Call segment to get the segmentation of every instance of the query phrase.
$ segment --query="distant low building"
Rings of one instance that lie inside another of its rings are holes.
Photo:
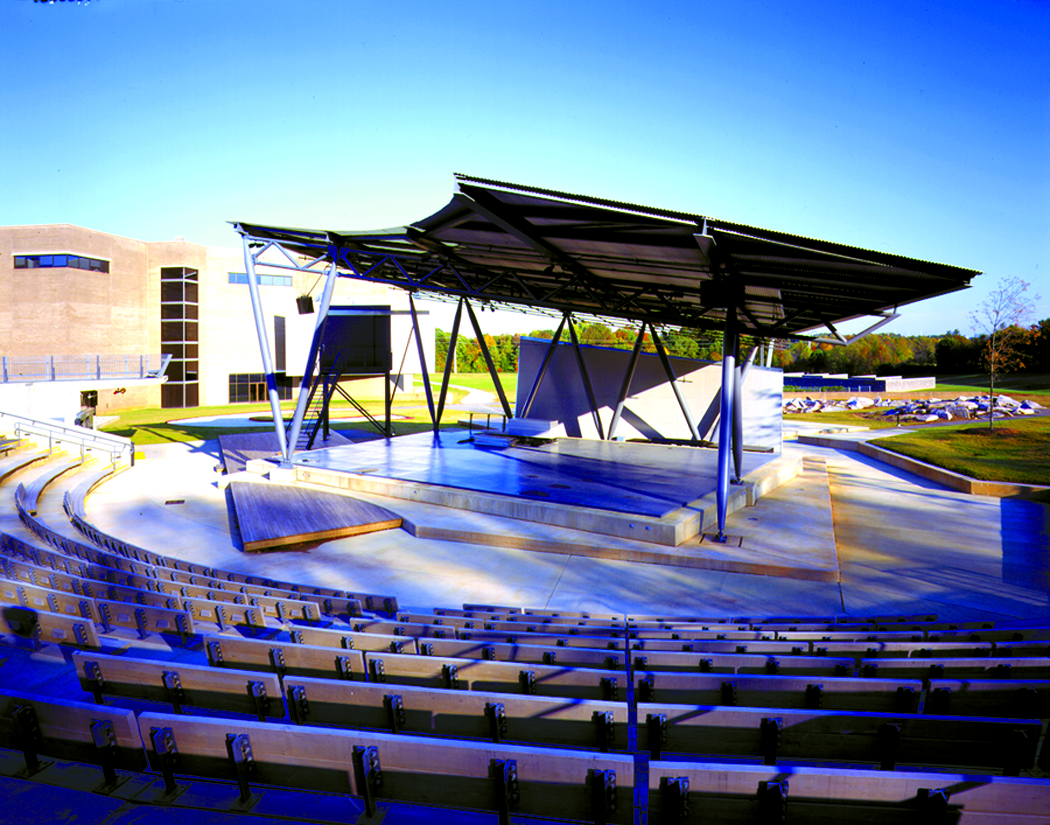
[[[875,393],[894,392],[910,392],[936,389],[936,377],[924,377],[906,378],[899,376],[884,376],[866,375],[852,376],[845,374],[784,373],[784,391],[834,390]]]
[[[0,381],[24,384],[42,380],[40,364],[86,363],[81,405],[96,407],[99,414],[141,406],[188,407],[266,400],[266,389],[241,248],[204,246],[180,239],[158,242],[139,241],[67,224],[0,227],[0,356],[9,368]],[[292,398],[300,383],[317,315],[298,313],[296,298],[318,289],[317,275],[260,267],[259,272],[266,328],[282,398]],[[394,366],[404,363],[398,383],[408,389],[420,368],[415,345],[408,346],[411,327],[406,293],[384,285],[340,278],[332,302],[344,305],[392,306],[391,344]],[[165,381],[94,381],[89,366],[116,357],[158,359],[169,354]],[[363,398],[383,396],[382,378],[357,381],[350,393]],[[433,326],[421,312],[425,357],[433,365]]]

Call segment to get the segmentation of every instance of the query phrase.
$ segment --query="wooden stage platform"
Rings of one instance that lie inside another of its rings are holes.
[[[293,485],[265,482],[234,481],[229,485],[243,546],[247,552],[344,537],[401,527],[402,517],[386,509],[345,495],[314,490]]]
[[[327,492],[294,485],[266,481],[260,478],[250,481],[231,481],[228,487],[232,500],[233,516],[236,520],[244,550],[251,551],[280,548],[402,527],[402,517],[385,508],[344,494]],[[222,435],[219,440],[225,467],[230,475],[243,472],[249,460],[270,458],[279,451],[275,432]],[[333,431],[323,446],[331,447],[355,443]]]

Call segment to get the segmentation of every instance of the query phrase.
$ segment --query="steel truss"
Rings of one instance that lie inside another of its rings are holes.
[[[761,321],[750,309],[742,291],[730,300],[695,312],[683,306],[675,288],[659,284],[618,284],[591,276],[583,266],[531,235],[526,228],[499,215],[494,204],[479,203],[463,194],[455,197],[471,215],[480,214],[546,257],[549,285],[538,291],[511,270],[489,269],[458,256],[453,248],[407,226],[401,234],[340,236],[334,233],[302,232],[283,243],[242,224],[234,225],[242,237],[251,298],[271,406],[283,465],[290,467],[306,409],[336,277],[348,277],[397,287],[409,291],[411,313],[432,425],[436,433],[444,411],[451,374],[451,357],[446,362],[437,402],[433,399],[414,300],[416,292],[458,303],[448,352],[455,352],[463,308],[467,311],[506,417],[514,417],[472,305],[496,306],[562,317],[520,415],[526,418],[567,324],[599,437],[612,439],[623,410],[647,326],[694,442],[700,443],[702,434],[679,388],[657,326],[723,330],[722,384],[719,419],[717,493],[718,540],[724,541],[730,483],[739,482],[742,458],[742,419],[741,386],[755,353],[742,366],[737,359],[741,333],[767,340],[767,361],[772,355],[772,340],[790,338],[844,346],[856,341],[895,319],[896,313],[874,308],[870,313],[880,320],[864,331],[847,339],[827,319],[823,322],[834,337],[814,337],[787,331],[798,312],[770,323]],[[258,267],[324,275],[326,282],[294,417],[286,435],[270,355],[256,271]],[[581,352],[573,317],[593,319],[620,325],[642,321],[614,415],[606,435]],[[273,250],[278,261],[260,260]]]

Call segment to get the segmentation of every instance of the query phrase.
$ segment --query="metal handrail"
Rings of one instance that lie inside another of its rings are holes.
[[[20,438],[26,435],[47,436],[49,452],[53,452],[56,446],[60,444],[78,446],[82,457],[89,451],[96,448],[108,452],[112,464],[116,467],[126,451],[128,458],[128,464],[134,467],[135,445],[131,439],[82,427],[65,425],[54,422],[36,419],[0,410],[0,419],[14,419],[14,436]]]
[[[102,355],[82,355],[0,356],[0,383],[20,383],[44,381],[89,380],[131,380],[163,377],[172,358],[171,354]]]

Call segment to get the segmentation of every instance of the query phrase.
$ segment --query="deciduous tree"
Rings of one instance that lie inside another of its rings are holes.
[[[993,427],[994,389],[997,377],[1007,372],[1024,367],[1023,348],[1032,332],[1029,326],[1034,305],[1040,296],[1028,293],[1030,284],[1016,276],[1001,277],[993,290],[971,315],[971,323],[975,331],[984,334],[986,338],[982,351],[982,362],[989,375],[989,426]]]

